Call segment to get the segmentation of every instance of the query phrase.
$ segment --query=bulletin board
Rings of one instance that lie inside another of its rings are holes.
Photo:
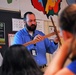
[[[4,46],[5,42],[5,23],[4,22],[0,22],[0,44],[3,44]]]
[[[4,35],[5,34],[3,38],[5,39],[4,45],[3,43],[0,43],[0,51],[3,56],[4,51],[8,48],[9,44],[8,43],[8,34],[10,33],[15,34],[17,32],[13,31],[12,30],[12,18],[21,18],[20,12],[15,11],[1,10],[0,11],[0,22],[3,23],[5,29],[4,33],[5,31]],[[3,32],[1,29],[0,30]],[[1,34],[0,33],[0,35],[1,35]],[[1,36],[1,38],[2,38],[2,37]]]

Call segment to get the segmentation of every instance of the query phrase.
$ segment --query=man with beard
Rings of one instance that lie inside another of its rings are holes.
[[[58,46],[57,42],[58,44],[57,40],[55,40],[56,42],[51,41],[47,38],[42,37],[45,35],[45,34],[38,30],[36,30],[36,26],[37,26],[35,14],[31,12],[26,12],[24,15],[24,19],[25,27],[21,30],[16,33],[14,39],[14,43],[12,44],[23,44],[28,42],[34,39],[40,40],[42,41],[38,42],[35,44],[28,45],[27,48],[31,53],[33,56],[35,60],[39,66],[40,68],[44,68],[46,66],[47,62],[46,55],[46,51],[47,53],[51,53],[51,54],[55,52]]]

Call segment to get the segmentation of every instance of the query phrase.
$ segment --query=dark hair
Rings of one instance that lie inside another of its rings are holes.
[[[23,45],[13,45],[9,47],[5,52],[3,57],[3,61],[2,66],[1,75],[42,75],[42,73],[39,67],[38,67],[31,54]]]
[[[75,32],[72,30],[75,30],[76,33],[76,8],[76,4],[72,4],[72,5],[67,6],[62,12],[60,16],[60,24],[59,24],[62,30],[65,30],[71,33]],[[75,28],[75,29],[74,29],[74,28]]]
[[[68,6],[62,11],[62,12],[60,16],[60,24],[59,24],[61,29],[69,32],[72,34],[73,34],[73,38],[72,42],[70,46],[70,50],[72,55],[71,60],[73,60],[71,61],[76,60],[76,4],[72,4]]]
[[[70,46],[70,52],[71,50],[70,58],[72,61],[76,60],[76,38],[75,36],[72,40],[72,42]]]
[[[33,14],[34,16],[34,13],[29,11],[30,12],[26,12],[24,15],[24,22],[26,19],[27,14],[31,14],[29,15]]]

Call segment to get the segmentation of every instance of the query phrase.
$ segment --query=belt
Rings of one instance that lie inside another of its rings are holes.
[[[39,67],[39,68],[43,68],[47,66],[45,63],[44,65],[40,66]]]

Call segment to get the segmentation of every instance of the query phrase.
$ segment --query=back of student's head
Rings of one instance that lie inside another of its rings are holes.
[[[72,4],[72,5],[67,6],[62,12],[60,16],[60,24],[59,24],[62,30],[65,30],[71,33],[73,33],[73,29],[74,30],[76,30],[76,4]],[[75,31],[75,32],[76,32],[76,31]]]
[[[41,72],[33,58],[30,52],[22,45],[13,45],[11,46],[5,51],[3,59],[2,68],[2,73],[5,75],[37,75],[41,74]]]
[[[76,4],[70,4],[72,5],[68,5],[62,12],[60,16],[60,22],[59,20],[60,24],[59,24],[61,29],[67,31],[71,33],[73,37],[70,47],[71,55],[72,55],[71,58],[72,62],[74,60],[76,60]]]

